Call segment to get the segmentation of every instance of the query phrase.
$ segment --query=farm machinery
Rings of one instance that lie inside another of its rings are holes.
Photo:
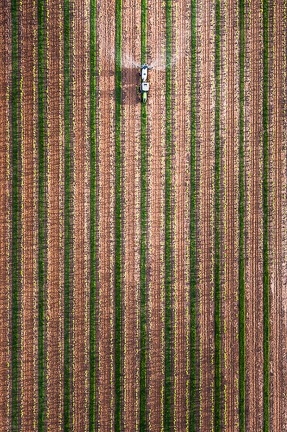
[[[141,95],[141,99],[143,103],[146,103],[147,101],[147,97],[149,90],[149,83],[147,82],[148,74],[148,70],[152,68],[146,64],[142,64],[140,73],[141,79],[141,83],[139,89]]]

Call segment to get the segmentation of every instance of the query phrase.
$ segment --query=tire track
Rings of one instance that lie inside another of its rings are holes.
[[[0,4],[0,62],[1,66],[0,81],[0,179],[1,190],[0,197],[0,242],[1,246],[0,257],[0,330],[0,380],[1,384],[0,401],[0,430],[7,431],[11,429],[10,418],[11,384],[11,372],[9,364],[11,360],[10,336],[11,332],[11,316],[9,311],[11,307],[11,172],[10,174],[11,158],[10,122],[9,103],[9,94],[11,90],[11,56],[10,52],[11,40],[11,31],[10,27],[11,19],[11,15],[8,1],[2,1]]]
[[[270,127],[270,172],[269,176],[270,188],[270,286],[271,293],[270,310],[270,368],[271,372],[270,377],[270,430],[286,431],[287,424],[283,421],[286,403],[284,396],[284,355],[282,339],[284,338],[284,329],[282,319],[284,312],[282,307],[283,301],[283,259],[284,255],[283,236],[284,221],[283,216],[283,193],[284,169],[283,165],[284,157],[282,146],[284,141],[283,130],[283,82],[284,78],[283,73],[283,41],[286,36],[286,29],[284,32],[283,9],[283,1],[279,1],[271,5],[270,18],[270,39],[272,48],[270,59],[270,101],[269,105]]]
[[[140,264],[140,163],[141,106],[136,88],[139,84],[138,72],[133,63],[139,62],[141,55],[140,49],[141,23],[141,0],[123,0],[123,20],[122,24],[123,44],[123,96],[122,119],[123,184],[123,242],[122,257],[123,279],[122,283],[123,297],[123,399],[123,430],[130,431],[139,431],[139,314]]]
[[[89,157],[89,91],[90,87],[89,74],[89,41],[90,33],[89,0],[75,0],[73,4],[72,33],[72,73],[73,111],[72,115],[73,121],[73,184],[72,189],[73,198],[72,203],[73,221],[72,236],[73,240],[72,253],[73,270],[72,275],[72,356],[72,424],[73,430],[87,431],[89,423],[89,396],[88,392],[89,356],[89,324],[88,307],[90,283],[89,260],[89,180],[90,176]]]
[[[215,2],[206,2],[199,0],[197,14],[198,48],[198,56],[197,54],[199,87],[198,94],[198,104],[199,108],[197,129],[199,150],[198,157],[199,172],[198,209],[198,282],[199,304],[198,329],[200,337],[199,356],[200,367],[199,380],[200,396],[199,419],[199,430],[206,431],[213,430],[214,423],[213,418],[214,386],[214,367],[213,363],[214,353],[214,304],[213,281],[214,246],[213,212],[214,204],[214,145],[214,120],[215,89],[214,80],[214,52],[215,48],[214,41],[215,34],[214,15]]]
[[[245,162],[246,170],[246,374],[246,430],[263,430],[263,297],[262,293],[263,269],[263,259],[262,236],[263,224],[262,201],[262,98],[262,50],[263,46],[262,33],[262,19],[261,2],[257,0],[252,2],[248,1],[246,12],[247,19],[246,36],[246,99],[245,103],[246,143],[246,158]]]
[[[173,155],[173,172],[172,176],[173,192],[172,218],[173,222],[172,232],[174,236],[172,250],[172,254],[174,258],[173,283],[174,321],[173,333],[174,347],[174,371],[173,378],[174,394],[173,398],[174,416],[173,428],[177,431],[187,431],[189,415],[189,353],[190,343],[189,339],[190,311],[189,299],[190,283],[189,271],[190,257],[189,230],[190,226],[189,211],[190,165],[190,99],[191,87],[189,66],[191,62],[186,54],[190,52],[190,24],[191,20],[190,5],[187,1],[173,4],[173,42],[175,55],[177,60],[173,70],[173,105],[172,109],[173,117],[173,125],[172,140],[174,144]]]
[[[97,34],[99,74],[98,81],[98,119],[97,123],[98,149],[98,201],[97,205],[98,233],[98,325],[97,333],[98,351],[97,391],[98,431],[112,430],[114,426],[114,413],[115,403],[114,380],[114,320],[115,316],[114,297],[114,269],[115,259],[114,255],[115,241],[114,235],[115,225],[115,181],[114,177],[115,167],[115,72],[115,22],[114,18],[115,10],[115,0],[108,2],[102,2],[98,4],[97,19]]]
[[[46,351],[47,355],[46,390],[47,431],[57,431],[63,429],[63,406],[64,390],[63,385],[64,363],[64,325],[63,321],[64,307],[64,118],[63,114],[64,102],[64,81],[63,46],[63,2],[56,0],[47,0],[47,8],[50,12],[47,17],[47,243],[48,247],[47,254],[46,319]]]
[[[222,36],[221,107],[221,137],[223,145],[222,152],[222,191],[221,206],[223,214],[222,231],[222,247],[223,253],[222,270],[222,324],[222,383],[224,391],[223,404],[223,430],[230,431],[238,431],[239,426],[238,407],[239,398],[238,389],[239,348],[238,341],[238,273],[237,268],[239,257],[239,220],[238,216],[239,194],[239,108],[239,34],[238,6],[234,0],[225,0],[222,5]]]
[[[37,331],[37,302],[38,290],[37,257],[38,247],[37,176],[37,168],[38,164],[37,157],[37,103],[36,99],[37,67],[37,8],[34,0],[22,0],[19,10],[20,46],[19,52],[20,64],[20,116],[21,150],[21,246],[20,259],[21,263],[20,316],[21,330],[20,353],[20,430],[37,431],[38,406],[37,399],[38,394],[37,371],[37,346],[38,342]]]
[[[151,88],[147,108],[148,124],[147,128],[148,156],[148,168],[147,185],[148,189],[147,218],[147,291],[148,302],[147,313],[147,344],[148,348],[147,371],[147,403],[148,429],[155,432],[163,429],[164,376],[164,243],[165,230],[164,221],[164,186],[165,178],[164,174],[165,136],[165,73],[160,68],[156,68],[151,71],[149,80]],[[164,6],[160,0],[148,0],[148,22],[147,27],[148,41],[147,45],[148,63],[160,61],[165,57],[165,35],[164,31],[165,15]]]

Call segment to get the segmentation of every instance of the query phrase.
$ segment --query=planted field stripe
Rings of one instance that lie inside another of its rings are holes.
[[[273,372],[270,376],[270,384],[269,388],[270,396],[270,422],[266,422],[266,430],[283,430],[287,427],[286,410],[286,398],[284,394],[284,386],[286,382],[286,367],[284,359],[285,354],[286,330],[282,317],[284,316],[286,308],[286,300],[284,294],[284,279],[283,275],[285,271],[284,258],[286,263],[286,249],[286,218],[284,210],[286,206],[286,200],[284,191],[286,187],[286,177],[284,163],[286,159],[286,125],[283,120],[285,115],[283,102],[286,98],[285,70],[286,66],[286,11],[283,11],[285,1],[279,1],[270,5],[269,33],[270,37],[270,89],[268,105],[269,111],[269,149],[270,171],[266,173],[268,177],[269,189],[269,218],[270,222],[269,241],[270,307],[269,317],[270,323],[270,368]]]
[[[90,371],[89,378],[90,376],[89,388],[90,392],[89,403],[89,432],[95,432],[96,428],[96,342],[97,344],[96,335],[96,301],[97,297],[96,268],[96,210],[96,197],[97,175],[96,126],[97,113],[96,106],[96,90],[97,82],[96,78],[97,68],[96,43],[96,0],[90,0],[90,45],[89,49],[90,59],[90,120],[90,208],[90,296],[89,300],[90,312],[90,356],[89,363]]]
[[[71,303],[72,299],[71,274],[71,254],[72,234],[71,230],[72,194],[71,188],[73,169],[71,162],[72,136],[71,107],[72,103],[71,92],[71,40],[73,35],[71,33],[71,17],[72,5],[69,0],[64,0],[63,8],[64,14],[63,21],[64,49],[64,147],[64,239],[64,431],[67,432],[71,429]]]
[[[21,379],[20,389],[21,401],[19,406],[20,414],[20,430],[28,430],[32,432],[37,430],[38,410],[37,398],[38,394],[37,371],[37,347],[38,343],[37,326],[37,301],[38,289],[37,266],[38,235],[37,188],[38,160],[37,141],[37,102],[36,98],[37,74],[37,10],[35,0],[23,0],[19,9],[19,22],[21,39],[19,51],[20,95],[20,109],[21,151],[21,271],[20,319],[21,325],[20,359],[21,357],[20,372]]]
[[[221,15],[222,19],[222,36],[221,43],[222,49],[221,80],[221,103],[220,107],[222,152],[222,189],[221,202],[222,220],[222,291],[221,295],[222,345],[221,357],[222,361],[222,428],[227,431],[238,431],[239,425],[238,408],[239,398],[238,379],[239,357],[238,332],[238,272],[237,268],[239,256],[239,217],[238,213],[239,197],[239,114],[240,110],[239,89],[239,33],[238,4],[232,0],[227,0],[222,3]]]
[[[210,430],[214,429],[214,288],[214,275],[213,271],[214,259],[214,197],[215,141],[215,121],[213,108],[215,101],[214,61],[215,51],[215,2],[208,2],[198,1],[197,15],[198,19],[198,33],[197,38],[198,49],[197,54],[199,87],[198,96],[198,124],[197,133],[199,149],[198,154],[199,175],[198,196],[198,292],[199,299],[198,304],[199,352],[199,367],[200,411],[199,430]]]
[[[11,377],[12,381],[11,396],[11,428],[13,432],[19,430],[19,371],[19,293],[20,289],[19,284],[20,277],[18,240],[19,236],[20,220],[20,208],[19,189],[18,185],[19,179],[19,129],[19,121],[18,117],[19,105],[19,84],[18,73],[19,69],[18,60],[18,0],[11,0],[11,30],[12,44],[11,51],[12,69],[10,101],[11,117],[12,162],[11,160],[12,182],[12,212],[11,216],[12,220],[12,243],[11,247],[12,251],[12,266],[11,270],[12,278],[11,318],[12,323],[11,330]]]
[[[139,425],[139,362],[140,358],[139,345],[139,328],[140,300],[139,296],[140,278],[140,165],[141,107],[136,89],[139,84],[139,79],[137,71],[130,60],[139,61],[141,57],[140,46],[140,39],[141,5],[140,0],[123,0],[122,8],[130,11],[130,16],[123,14],[122,31],[123,37],[122,50],[123,68],[122,82],[123,86],[122,123],[122,137],[121,141],[123,166],[122,171],[122,194],[123,198],[122,217],[122,230],[123,234],[122,247],[122,285],[123,307],[123,322],[122,326],[123,350],[122,357],[123,367],[122,372],[123,376],[122,409],[122,430],[129,431],[139,431]]]
[[[263,160],[262,175],[263,225],[263,313],[263,399],[263,428],[264,432],[269,432],[269,362],[270,358],[269,353],[269,334],[270,304],[269,300],[270,292],[269,261],[269,180],[269,134],[268,130],[269,116],[269,39],[269,0],[264,0],[263,3],[263,57],[262,61],[263,63],[262,104],[263,130]]]
[[[0,295],[0,326],[1,330],[0,335],[0,380],[1,384],[0,401],[0,430],[11,430],[11,424],[10,420],[11,409],[10,405],[11,397],[11,369],[10,365],[11,357],[11,349],[9,338],[11,323],[10,309],[11,305],[11,208],[10,200],[11,198],[11,176],[10,178],[11,160],[10,119],[9,106],[9,94],[11,90],[11,30],[10,26],[11,18],[11,12],[7,2],[0,2],[0,62],[1,66],[0,83],[0,116],[1,120],[0,127],[0,183],[1,187],[0,202],[0,242],[1,246],[0,257],[0,284],[1,288]]]
[[[176,62],[173,68],[173,77],[172,82],[174,83],[172,101],[173,122],[172,139],[173,144],[172,171],[172,206],[171,213],[173,241],[171,246],[174,266],[172,273],[173,308],[174,322],[172,333],[172,338],[174,342],[173,363],[173,403],[174,409],[172,427],[177,431],[187,431],[189,423],[189,360],[190,338],[190,306],[189,302],[190,280],[190,243],[189,239],[190,217],[190,136],[190,100],[191,88],[189,60],[185,53],[190,51],[190,32],[191,28],[190,17],[190,2],[173,3],[173,45]]]
[[[190,10],[191,16],[191,36],[190,77],[191,81],[190,98],[190,366],[190,399],[189,432],[196,432],[198,424],[197,421],[198,402],[197,381],[198,374],[197,351],[197,274],[197,224],[196,220],[197,213],[196,209],[197,205],[197,163],[196,140],[197,136],[196,132],[197,102],[197,35],[197,19],[196,15],[197,9],[197,0],[191,0]]]
[[[45,427],[46,407],[45,401],[46,389],[45,377],[46,371],[45,327],[45,318],[46,306],[45,302],[46,262],[47,255],[46,250],[47,245],[46,240],[46,145],[45,137],[46,131],[46,87],[45,89],[47,64],[46,55],[46,4],[45,0],[40,0],[38,3],[38,18],[37,41],[38,45],[37,49],[38,63],[38,192],[38,286],[38,431],[43,432]]]
[[[244,81],[245,77],[245,54],[246,50],[245,45],[245,0],[240,0],[238,4],[239,12],[239,180],[239,200],[238,204],[239,220],[239,247],[238,270],[238,331],[239,353],[239,416],[239,428],[240,432],[244,432],[246,423],[245,421],[246,415],[245,404],[246,382],[246,354],[245,331],[246,306],[245,299],[245,160],[245,89]]]
[[[140,402],[139,425],[139,430],[146,430],[147,426],[146,393],[147,395],[147,331],[147,316],[146,269],[146,244],[147,238],[146,234],[147,226],[147,117],[146,104],[141,104],[141,127],[140,172],[141,181],[140,188],[140,232],[141,230],[140,239],[140,384],[139,394]],[[146,63],[146,57],[147,39],[146,35],[147,31],[147,0],[141,0],[141,64]]]
[[[97,105],[98,115],[97,133],[98,141],[97,151],[98,157],[98,200],[97,204],[98,214],[98,242],[97,246],[98,254],[98,314],[97,337],[98,356],[97,389],[97,419],[99,431],[113,430],[115,423],[115,371],[114,362],[115,336],[114,332],[115,324],[115,269],[115,170],[115,102],[114,98],[115,90],[115,81],[113,71],[115,71],[115,22],[113,18],[115,13],[115,1],[98,3],[97,20],[98,62],[100,72],[98,80],[98,86],[99,96]]]
[[[63,111],[64,103],[63,19],[63,3],[56,0],[47,0],[47,10],[53,10],[53,14],[47,14],[47,139],[47,243],[48,247],[47,254],[46,305],[45,331],[46,357],[46,424],[47,430],[63,430],[64,388],[64,324],[63,320],[64,308],[64,115]]]
[[[122,0],[115,1],[115,37],[114,41],[115,45],[115,149],[114,172],[115,196],[115,256],[114,260],[115,270],[115,352],[114,364],[115,368],[114,382],[115,386],[115,431],[120,432],[122,429],[122,396],[123,392],[122,371],[122,342],[123,338],[122,329],[122,313],[123,309],[122,298],[122,241],[122,159],[121,141],[122,91]]]
[[[147,223],[147,263],[146,267],[147,279],[148,313],[147,312],[148,329],[147,344],[148,342],[147,379],[147,402],[148,420],[147,429],[157,432],[163,429],[164,411],[164,369],[165,365],[164,338],[165,310],[165,293],[164,244],[165,230],[164,213],[165,159],[165,86],[158,84],[164,82],[165,76],[165,71],[155,67],[149,76],[151,89],[150,96],[147,103],[147,122],[148,134],[147,138],[148,152],[148,176],[147,180],[148,188]],[[149,19],[147,29],[149,37],[147,47],[148,56],[147,58],[148,64],[165,59],[165,6],[160,0],[148,0],[148,7]]]
[[[246,130],[245,163],[246,187],[246,225],[245,229],[246,235],[246,266],[245,283],[246,305],[246,388],[246,430],[263,430],[263,241],[262,180],[262,160],[263,156],[262,133],[262,57],[263,51],[261,2],[256,0],[246,2],[246,63],[245,86],[245,120]]]
[[[222,303],[221,294],[221,278],[222,270],[221,263],[222,253],[221,238],[222,234],[221,225],[222,212],[221,205],[221,136],[220,123],[221,69],[221,0],[215,0],[215,49],[214,68],[215,90],[215,111],[214,126],[215,130],[214,147],[215,156],[214,165],[214,270],[214,360],[214,428],[215,432],[220,432],[222,424],[222,400],[221,396],[222,386],[222,354],[221,350],[222,344],[222,312],[221,307]]]
[[[166,143],[165,158],[165,207],[164,211],[165,221],[165,350],[164,354],[165,358],[164,397],[164,429],[167,430],[171,428],[173,423],[173,401],[172,358],[174,353],[172,349],[172,315],[173,311],[172,280],[172,246],[171,248],[172,239],[171,235],[173,227],[171,222],[172,218],[172,137],[172,75],[171,66],[173,50],[172,43],[172,31],[173,27],[172,6],[172,0],[166,1],[166,92],[165,96],[166,110],[166,134],[165,139]]]
[[[73,392],[71,401],[72,411],[71,429],[75,430],[88,431],[89,427],[89,403],[88,382],[89,360],[89,320],[88,305],[90,292],[89,227],[90,222],[89,211],[90,204],[89,187],[90,165],[89,151],[90,147],[89,136],[89,92],[90,88],[89,83],[90,72],[89,68],[90,8],[90,0],[75,0],[73,5],[72,34],[73,43],[71,49],[73,84],[73,109],[72,113],[73,123],[73,158],[72,162],[73,168],[73,185],[72,196],[73,209],[72,236],[73,240],[72,257],[73,268],[72,277],[72,327],[71,338],[72,342],[71,353],[73,359],[72,370],[72,384],[71,388]]]

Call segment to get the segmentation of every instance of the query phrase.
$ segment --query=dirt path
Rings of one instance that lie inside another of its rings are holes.
[[[0,192],[0,242],[1,246],[0,255],[0,342],[0,380],[1,384],[0,401],[0,430],[10,430],[10,421],[9,417],[10,409],[9,402],[11,393],[10,371],[8,365],[10,361],[10,351],[9,342],[10,326],[11,322],[9,309],[11,304],[11,272],[10,268],[11,220],[11,209],[10,204],[11,190],[10,167],[10,139],[9,98],[7,90],[11,84],[11,56],[8,48],[11,44],[11,36],[9,27],[11,20],[11,14],[8,0],[0,2],[0,62],[1,66],[0,81],[0,175],[1,194]]]
[[[141,54],[140,45],[141,4],[140,0],[123,0],[122,8],[130,13],[123,13],[122,31],[123,37],[123,74],[122,78],[123,84],[122,130],[123,178],[122,184],[123,190],[123,209],[122,213],[123,239],[122,265],[123,271],[123,346],[123,431],[137,431],[139,426],[139,303],[140,269],[140,163],[141,106],[136,88],[139,84],[139,78],[138,71],[131,61],[140,63]]]
[[[115,36],[115,22],[114,18],[115,6],[115,0],[99,2],[97,13],[97,32],[98,54],[97,60],[100,72],[98,79],[98,86],[99,94],[97,112],[98,110],[97,126],[98,148],[98,200],[97,204],[98,218],[98,301],[98,326],[97,333],[98,355],[97,387],[98,413],[98,431],[103,432],[113,429],[114,419],[114,317],[115,313],[114,306],[114,247],[115,243],[114,234],[114,219],[115,189],[114,185],[115,161],[115,130],[114,126],[115,116],[115,60],[114,46]]]
[[[173,130],[172,134],[173,152],[172,164],[173,168],[172,181],[173,186],[172,221],[172,231],[173,235],[172,248],[172,254],[174,258],[173,285],[174,319],[173,335],[174,345],[174,392],[173,396],[174,410],[174,430],[179,431],[188,431],[189,396],[187,391],[189,374],[189,325],[190,321],[189,310],[189,293],[190,289],[189,266],[190,259],[189,248],[189,230],[190,226],[189,207],[190,167],[189,163],[190,153],[190,96],[191,92],[190,69],[190,57],[185,54],[190,52],[191,23],[190,8],[190,1],[173,2],[173,50],[176,60],[173,70],[172,82],[174,86],[172,95],[173,99],[172,106]]]
[[[54,432],[62,430],[63,420],[63,352],[64,348],[63,343],[64,336],[63,331],[64,298],[63,294],[64,284],[64,207],[64,168],[63,91],[64,87],[63,76],[63,4],[57,0],[47,0],[47,10],[53,10],[53,14],[49,14],[47,22],[47,150],[47,242],[48,246],[47,255],[47,294],[46,301],[47,313],[46,320],[47,384],[47,429]]]
[[[203,431],[211,431],[213,427],[213,406],[214,384],[214,368],[213,364],[214,352],[214,313],[213,290],[213,261],[214,253],[213,238],[214,178],[214,100],[215,96],[214,77],[214,1],[206,2],[199,0],[197,13],[198,47],[197,61],[198,65],[198,121],[197,129],[198,145],[198,165],[200,174],[198,189],[198,236],[197,240],[198,248],[198,294],[199,298],[198,313],[198,330],[200,337],[200,350],[199,354],[200,368],[199,384],[200,388],[200,420],[199,429]]]
[[[148,168],[147,185],[148,189],[147,222],[147,291],[148,298],[147,329],[148,358],[147,363],[147,398],[148,426],[149,430],[154,432],[161,431],[163,427],[164,358],[164,184],[165,180],[164,173],[165,138],[165,72],[156,68],[150,74],[150,95],[147,108],[148,122]],[[148,0],[148,27],[147,31],[148,39],[147,51],[149,64],[159,59],[165,58],[165,9],[163,3],[159,0]]]
[[[21,376],[20,393],[20,402],[21,406],[20,415],[20,430],[33,432],[37,430],[37,393],[37,331],[37,297],[38,293],[37,278],[37,161],[37,96],[36,92],[37,80],[36,48],[37,40],[37,12],[36,3],[32,0],[24,0],[20,7],[19,14],[20,42],[19,54],[21,87],[20,102],[21,176],[21,267],[20,318],[21,333],[20,348],[20,372]]]
[[[286,37],[286,17],[283,13],[283,1],[280,0],[271,5],[270,32],[271,44],[272,48],[270,60],[270,83],[271,87],[270,98],[270,174],[269,178],[270,186],[270,282],[271,291],[270,312],[270,366],[273,373],[270,376],[270,429],[276,431],[283,431],[287,429],[286,418],[286,399],[284,395],[284,376],[286,372],[283,347],[286,340],[286,329],[283,324],[282,319],[284,315],[282,289],[283,291],[283,259],[284,255],[283,236],[284,223],[283,214],[285,189],[284,180],[285,172],[284,161],[286,157],[282,150],[282,143],[284,139],[283,122],[283,81],[284,35]]]
[[[223,285],[222,294],[222,381],[224,392],[223,400],[224,414],[223,430],[230,431],[237,431],[239,422],[238,411],[238,403],[239,399],[238,390],[239,347],[238,342],[238,265],[239,229],[238,208],[239,186],[238,182],[239,172],[239,39],[238,5],[234,0],[225,0],[222,4],[222,15],[221,44],[222,50],[221,63],[221,136],[223,145],[222,152],[222,196],[221,200],[222,218],[222,281]]]
[[[75,0],[73,7],[74,11],[72,22],[72,67],[73,85],[72,90],[73,112],[73,184],[72,189],[73,201],[73,232],[72,261],[73,265],[72,278],[72,364],[72,424],[75,431],[87,431],[89,426],[89,396],[88,392],[89,384],[89,315],[88,306],[90,285],[89,276],[89,182],[90,175],[89,160],[89,150],[90,146],[89,137],[89,34],[89,0]]]
[[[246,139],[245,156],[246,182],[246,279],[246,375],[246,430],[262,430],[263,424],[263,310],[262,279],[263,275],[262,268],[262,231],[263,227],[262,220],[262,48],[263,44],[262,37],[262,17],[261,4],[259,0],[247,3],[246,19],[247,23],[246,36],[246,82],[245,89],[246,93],[245,110]]]

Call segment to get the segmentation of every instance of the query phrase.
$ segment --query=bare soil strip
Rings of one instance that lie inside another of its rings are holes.
[[[89,372],[89,316],[88,309],[90,282],[89,277],[89,180],[90,176],[89,159],[89,91],[90,87],[89,74],[89,39],[90,35],[89,28],[90,23],[89,12],[89,0],[76,0],[73,5],[74,12],[72,22],[72,67],[73,85],[72,89],[73,95],[73,181],[73,231],[72,261],[73,265],[72,280],[72,365],[72,426],[74,430],[88,431],[89,421],[89,394],[88,390]]]
[[[221,137],[223,145],[222,152],[222,196],[221,200],[222,218],[222,299],[222,372],[223,396],[223,430],[230,431],[238,431],[239,424],[238,411],[238,404],[239,400],[238,389],[239,350],[238,341],[238,254],[239,226],[238,209],[239,187],[238,181],[239,177],[239,56],[239,35],[238,4],[233,0],[225,0],[222,4],[222,33],[221,42],[222,46],[221,87]]]
[[[286,341],[286,328],[283,322],[284,313],[283,296],[283,274],[284,270],[283,263],[284,256],[283,231],[286,225],[284,218],[284,191],[286,187],[285,166],[284,162],[286,155],[282,147],[284,140],[283,122],[284,110],[283,103],[287,101],[283,99],[284,61],[284,37],[286,40],[286,18],[283,14],[284,1],[280,0],[271,4],[270,23],[270,40],[272,48],[270,59],[270,87],[271,85],[269,110],[270,122],[270,174],[269,178],[270,186],[270,280],[271,297],[270,306],[270,366],[272,373],[270,377],[270,430],[283,431],[287,429],[286,418],[286,397],[284,397],[284,372],[286,375],[286,367],[284,368],[284,341]]]
[[[149,73],[150,91],[147,108],[148,124],[147,136],[148,144],[148,176],[147,180],[148,190],[147,217],[147,291],[148,295],[147,332],[148,357],[147,362],[147,396],[148,430],[156,432],[163,429],[164,362],[164,232],[164,187],[165,177],[164,173],[165,139],[165,72],[159,68],[155,68]],[[148,37],[147,50],[149,63],[160,61],[165,58],[165,13],[164,4],[159,0],[149,0],[148,5],[148,18],[147,33]]]
[[[47,242],[48,246],[47,257],[47,295],[46,302],[47,306],[46,319],[47,383],[47,430],[56,431],[63,429],[63,357],[64,345],[63,341],[64,279],[64,181],[63,172],[64,168],[63,99],[63,4],[57,0],[47,0],[47,8],[50,12],[47,21],[47,143]]]
[[[11,57],[10,53],[11,35],[9,26],[11,22],[10,9],[8,0],[0,3],[0,61],[1,66],[0,81],[0,179],[1,190],[0,197],[0,242],[1,246],[0,255],[0,343],[0,380],[1,384],[0,401],[0,430],[6,431],[10,430],[10,421],[9,417],[10,413],[11,385],[11,374],[9,366],[11,355],[9,344],[11,318],[9,310],[11,305],[11,271],[10,267],[11,257],[11,212],[10,201],[11,197],[10,156],[10,137],[9,92],[11,88]]]
[[[263,430],[263,284],[263,275],[262,262],[263,258],[262,243],[263,216],[262,211],[262,53],[263,42],[262,37],[262,15],[261,4],[259,0],[247,2],[246,17],[247,22],[246,35],[246,59],[245,110],[246,138],[245,156],[246,178],[246,299],[246,430]]]
[[[172,109],[173,123],[172,142],[174,143],[172,164],[173,168],[172,181],[173,186],[172,221],[172,231],[173,235],[172,248],[172,255],[174,259],[174,266],[172,279],[173,283],[174,321],[173,331],[174,349],[173,399],[174,403],[174,431],[188,431],[189,407],[189,334],[190,318],[189,313],[190,309],[189,302],[190,280],[189,274],[190,254],[189,234],[190,224],[189,215],[190,159],[190,96],[191,92],[190,71],[190,25],[191,21],[190,12],[190,2],[184,1],[179,3],[173,3],[173,51],[177,61],[173,67],[173,75],[172,79],[173,87],[173,98]]]
[[[109,430],[113,430],[114,420],[114,318],[115,314],[114,301],[114,249],[115,245],[114,232],[114,222],[115,188],[114,184],[115,162],[115,72],[115,22],[114,18],[115,10],[115,0],[98,3],[97,22],[98,61],[99,68],[98,89],[99,93],[98,104],[97,134],[98,138],[98,201],[97,205],[98,215],[98,301],[98,327],[97,332],[98,354],[97,389],[98,413],[98,430],[103,432]]]
[[[36,89],[37,77],[36,73],[37,69],[36,59],[37,47],[37,14],[36,3],[32,0],[24,0],[20,6],[19,16],[20,38],[20,77],[21,83],[20,106],[21,166],[21,269],[20,319],[21,325],[20,356],[21,361],[20,368],[21,383],[20,388],[21,399],[20,404],[20,430],[37,431],[37,393],[37,346],[38,342],[37,333],[37,297],[38,293],[37,278],[37,228],[38,224],[37,217],[37,127],[37,96]]]
[[[141,5],[140,0],[123,0],[122,8],[130,13],[123,13],[122,31],[123,37],[122,50],[123,68],[122,142],[123,178],[122,184],[123,190],[123,210],[122,214],[123,226],[122,260],[123,280],[122,284],[123,296],[123,420],[123,431],[137,431],[139,427],[139,308],[140,268],[140,160],[141,107],[140,100],[137,90],[140,80],[138,72],[134,63],[140,63],[141,54],[140,49],[141,45],[140,41]]]
[[[213,285],[214,236],[213,221],[214,197],[214,114],[215,93],[214,76],[214,43],[215,33],[214,12],[215,2],[206,2],[199,0],[197,14],[198,50],[197,56],[198,70],[198,122],[197,129],[199,178],[198,193],[198,235],[197,239],[198,249],[198,294],[199,298],[198,311],[198,333],[200,337],[199,358],[200,366],[199,380],[200,396],[199,429],[203,431],[211,431],[213,426],[214,372],[213,360],[214,356],[214,318]]]

